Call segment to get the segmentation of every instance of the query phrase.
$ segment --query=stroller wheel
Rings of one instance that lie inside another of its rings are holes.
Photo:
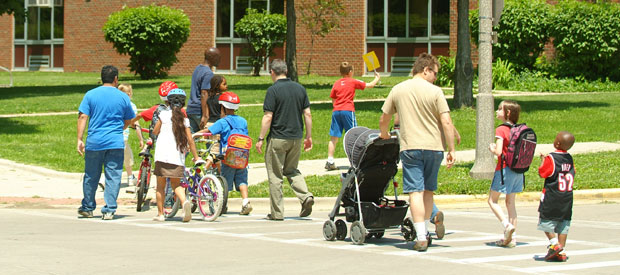
[[[374,237],[378,239],[381,239],[384,235],[385,231],[383,229],[382,231],[376,232],[374,233]]]
[[[335,221],[336,231],[336,239],[339,240],[343,240],[346,238],[347,234],[347,229],[346,224],[343,220],[339,219]]]
[[[336,225],[332,220],[328,220],[324,223],[323,228],[323,233],[325,240],[330,241],[331,241],[335,240],[337,234],[337,230]]]
[[[403,236],[406,241],[412,241],[414,240],[416,236],[416,232],[413,223],[412,219],[410,217],[406,217],[408,218],[405,218],[402,225],[401,226],[401,232]]]
[[[351,239],[354,244],[360,245],[364,243],[365,241],[366,236],[367,232],[363,224],[358,221],[355,221],[351,226]]]

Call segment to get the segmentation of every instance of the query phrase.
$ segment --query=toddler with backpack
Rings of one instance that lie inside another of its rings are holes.
[[[501,222],[504,232],[504,238],[497,241],[495,245],[503,247],[514,247],[516,244],[515,233],[517,224],[516,199],[516,194],[522,192],[524,187],[524,173],[528,170],[531,163],[536,145],[536,135],[532,129],[523,124],[517,124],[521,108],[519,104],[514,101],[509,100],[501,101],[495,115],[503,123],[496,128],[495,134],[496,142],[489,145],[489,150],[497,156],[498,160],[489,193],[488,203],[492,211]],[[502,193],[506,195],[505,201],[508,214],[508,219],[504,214],[501,207],[498,203],[499,198]]]
[[[247,168],[249,157],[249,150],[252,145],[252,140],[248,135],[248,128],[246,119],[235,114],[235,112],[239,107],[240,101],[238,96],[232,92],[223,92],[219,98],[219,102],[222,106],[222,109],[225,116],[218,120],[207,128],[197,132],[193,136],[197,136],[201,133],[211,133],[214,135],[220,134],[220,145],[221,151],[224,155],[223,164],[221,167],[221,175],[225,178],[228,185],[228,190],[232,192],[233,186],[241,192],[242,202],[241,215],[247,215],[253,210],[248,198],[248,172]]]

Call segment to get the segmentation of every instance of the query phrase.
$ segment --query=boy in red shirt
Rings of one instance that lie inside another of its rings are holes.
[[[565,253],[561,253],[566,245],[567,235],[571,223],[573,199],[573,187],[575,172],[573,160],[572,156],[567,152],[573,145],[575,141],[575,137],[569,132],[563,131],[557,134],[553,144],[557,150],[545,156],[541,155],[543,161],[539,169],[539,173],[540,177],[545,178],[543,191],[541,197],[538,210],[540,214],[539,217],[538,229],[544,231],[550,242],[545,259],[547,261],[566,261],[567,258]]]
[[[330,96],[332,99],[333,107],[332,120],[330,130],[331,139],[328,145],[328,158],[325,167],[328,170],[337,170],[334,160],[334,156],[336,145],[343,132],[345,132],[352,128],[357,126],[355,115],[354,102],[355,90],[363,90],[366,88],[372,88],[376,85],[380,78],[379,74],[375,71],[373,81],[366,83],[360,80],[353,79],[353,66],[346,62],[342,62],[340,66],[340,71],[342,78],[336,81],[333,86]]]

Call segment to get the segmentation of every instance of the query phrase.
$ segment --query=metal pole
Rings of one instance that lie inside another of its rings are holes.
[[[494,173],[495,161],[492,154],[488,149],[489,145],[494,142],[494,102],[492,92],[492,49],[491,45],[492,19],[492,0],[479,0],[479,21],[480,23],[478,51],[479,49],[479,85],[478,83],[479,91],[477,98],[476,140],[476,153],[474,165],[470,171],[470,176],[475,179],[492,179]]]

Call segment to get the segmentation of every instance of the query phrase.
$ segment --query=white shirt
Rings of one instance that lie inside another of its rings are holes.
[[[164,110],[160,112],[159,117],[162,124],[159,134],[157,138],[155,150],[155,162],[159,161],[162,162],[181,166],[185,166],[185,152],[180,152],[178,150],[172,127],[172,110]],[[188,118],[184,118],[184,126],[188,129],[190,126]]]

